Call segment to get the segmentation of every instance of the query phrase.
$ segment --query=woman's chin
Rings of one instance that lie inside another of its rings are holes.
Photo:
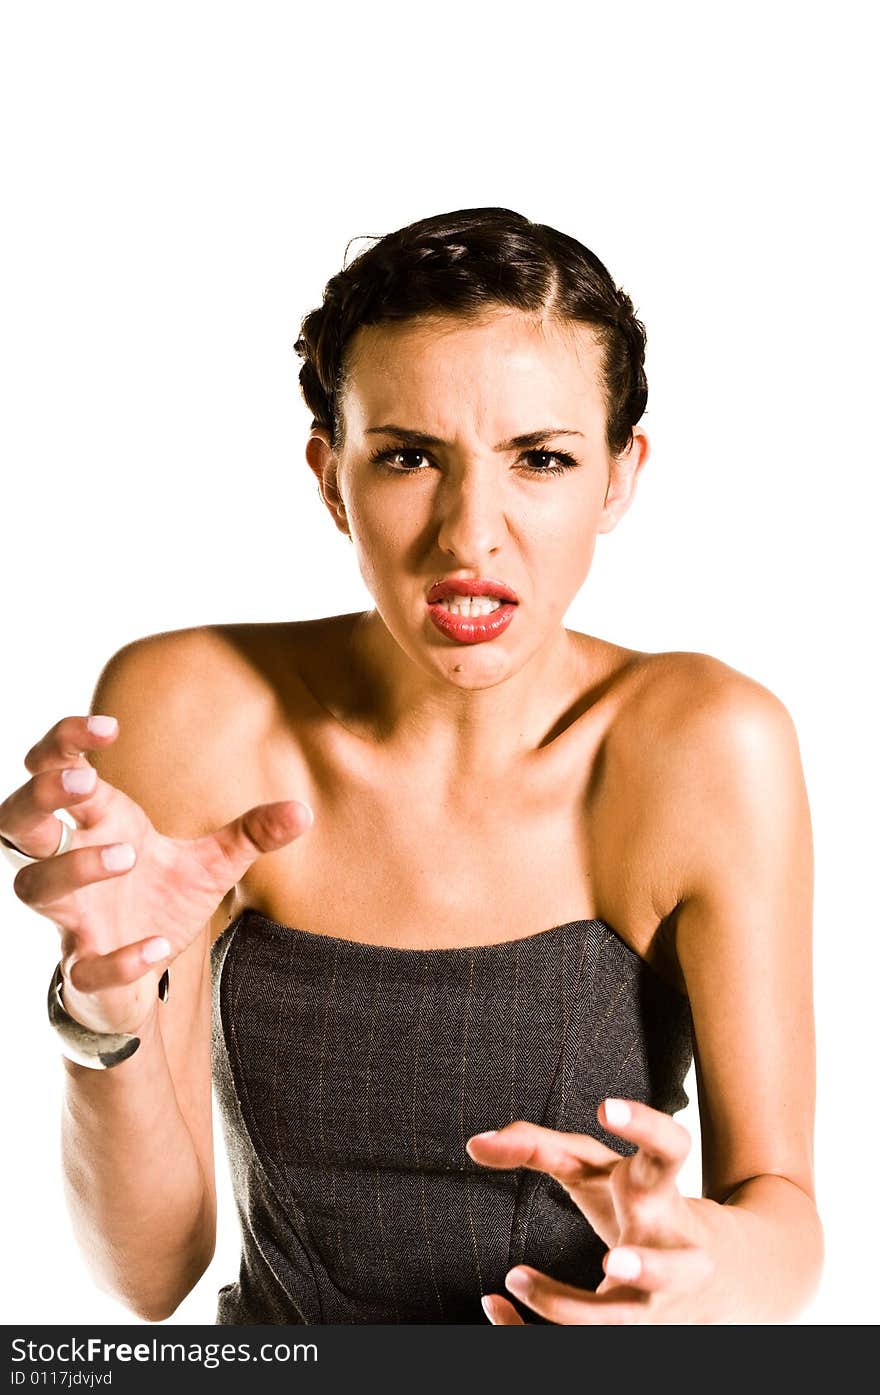
[[[446,681],[462,689],[476,691],[494,686],[512,676],[519,666],[508,651],[501,645],[458,645],[453,648],[432,646],[431,669]]]

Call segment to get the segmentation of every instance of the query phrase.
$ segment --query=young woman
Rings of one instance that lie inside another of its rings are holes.
[[[199,1279],[213,1255],[216,1219],[211,1104],[213,1067],[242,1226],[241,1276],[220,1291],[219,1323],[539,1323],[783,1322],[800,1311],[817,1286],[823,1245],[811,1170],[814,1079],[811,965],[812,835],[796,734],[785,706],[762,685],[703,653],[643,653],[565,628],[562,619],[588,574],[596,540],[629,509],[647,456],[643,327],[602,263],[575,239],[500,208],[430,217],[379,240],[331,280],[298,339],[302,391],[315,419],[305,452],[331,519],[354,547],[375,608],[307,622],[212,625],[133,641],[106,664],[88,717],[66,716],[27,753],[29,780],[0,804],[0,831],[18,862],[15,894],[61,929],[61,959],[50,1002],[65,1054],[64,1167],[72,1221],[96,1280],[148,1321],[167,1318]],[[676,1182],[690,1139],[675,1119],[692,1055],[697,1068],[704,1194],[685,1197]],[[59,828],[60,808],[76,820],[72,838]]]

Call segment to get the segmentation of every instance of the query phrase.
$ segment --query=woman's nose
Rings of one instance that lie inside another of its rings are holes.
[[[440,548],[455,558],[460,565],[479,565],[481,559],[492,555],[501,545],[506,525],[497,471],[475,470],[465,472],[457,478],[447,475],[437,493],[436,502],[439,518],[437,541]]]

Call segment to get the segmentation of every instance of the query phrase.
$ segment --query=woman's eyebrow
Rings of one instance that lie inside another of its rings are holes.
[[[583,436],[581,432],[566,428],[547,427],[523,434],[497,444],[493,450],[500,452],[537,446],[550,438],[560,436]],[[393,424],[384,424],[367,428],[365,434],[384,434],[398,437],[419,446],[444,446],[450,444],[435,436]]]

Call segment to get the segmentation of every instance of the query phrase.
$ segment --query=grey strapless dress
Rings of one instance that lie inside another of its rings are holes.
[[[403,949],[364,944],[287,927],[249,909],[213,945],[213,1073],[241,1227],[240,1277],[219,1291],[217,1324],[485,1324],[480,1295],[504,1290],[504,1275],[520,1261],[571,1284],[593,1290],[601,1283],[604,1246],[558,1182],[535,1171],[485,1169],[468,1157],[464,1144],[471,1135],[521,1118],[567,1132],[588,1133],[625,1155],[636,1150],[599,1126],[596,1109],[605,1096],[631,1097],[673,1115],[689,1102],[682,1084],[693,1059],[689,1000],[668,984],[602,920],[577,920],[510,942],[469,948]],[[546,1321],[511,1298],[528,1323]]]

